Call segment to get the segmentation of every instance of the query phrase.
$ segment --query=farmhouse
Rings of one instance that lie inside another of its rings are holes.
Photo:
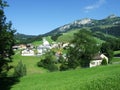
[[[108,64],[108,58],[103,54],[97,54],[90,63],[89,66],[92,67],[98,66],[101,65],[103,59],[107,59],[106,60]]]

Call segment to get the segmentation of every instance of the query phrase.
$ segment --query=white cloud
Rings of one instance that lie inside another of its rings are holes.
[[[85,12],[89,12],[91,10],[96,9],[103,5],[105,2],[105,0],[100,0],[94,4],[87,6],[84,8]]]

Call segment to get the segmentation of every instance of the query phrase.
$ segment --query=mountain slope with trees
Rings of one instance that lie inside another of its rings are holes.
[[[91,19],[87,18],[79,20],[77,20],[71,23],[64,25],[53,30],[52,31],[45,34],[43,35],[53,35],[61,33],[64,33],[75,29],[88,28],[90,29],[94,27],[106,28],[115,26],[119,26],[120,24],[120,17],[113,15],[108,16],[107,18],[99,20]],[[115,30],[114,32],[116,32]]]

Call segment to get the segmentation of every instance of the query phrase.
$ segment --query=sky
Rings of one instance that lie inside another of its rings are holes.
[[[97,20],[105,18],[110,15],[113,14],[120,16],[120,0],[7,0],[9,7],[5,8],[5,14],[7,18],[7,21],[12,21],[13,25],[12,26],[20,33],[30,35],[37,35],[44,34],[53,30],[59,27],[72,22],[76,20],[79,20],[84,18],[99,19]]]

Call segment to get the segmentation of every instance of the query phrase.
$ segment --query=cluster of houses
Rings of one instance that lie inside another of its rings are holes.
[[[36,47],[35,47],[31,44],[24,45],[22,44],[17,46],[17,45],[12,47],[14,48],[12,49],[17,50],[17,49],[21,50],[21,55],[24,56],[30,56],[43,55],[44,54],[48,51],[53,48],[58,48],[62,47],[62,48],[66,46],[66,44],[63,44],[63,45],[60,43],[54,43],[50,44],[44,37],[43,39],[43,43],[40,45]]]
[[[37,47],[35,47],[31,44],[24,45],[14,46],[13,47],[14,50],[21,49],[21,55],[24,56],[34,56],[39,55],[39,56],[44,54],[48,51],[53,48],[63,48],[67,46],[68,46],[69,43],[62,44],[60,43],[56,43],[50,44],[44,37],[43,39],[43,43]],[[89,65],[90,67],[94,67],[100,65],[101,65],[102,60],[105,59],[106,59],[106,60],[108,64],[108,58],[103,54],[97,54],[94,58],[93,56],[93,60],[92,60]]]

